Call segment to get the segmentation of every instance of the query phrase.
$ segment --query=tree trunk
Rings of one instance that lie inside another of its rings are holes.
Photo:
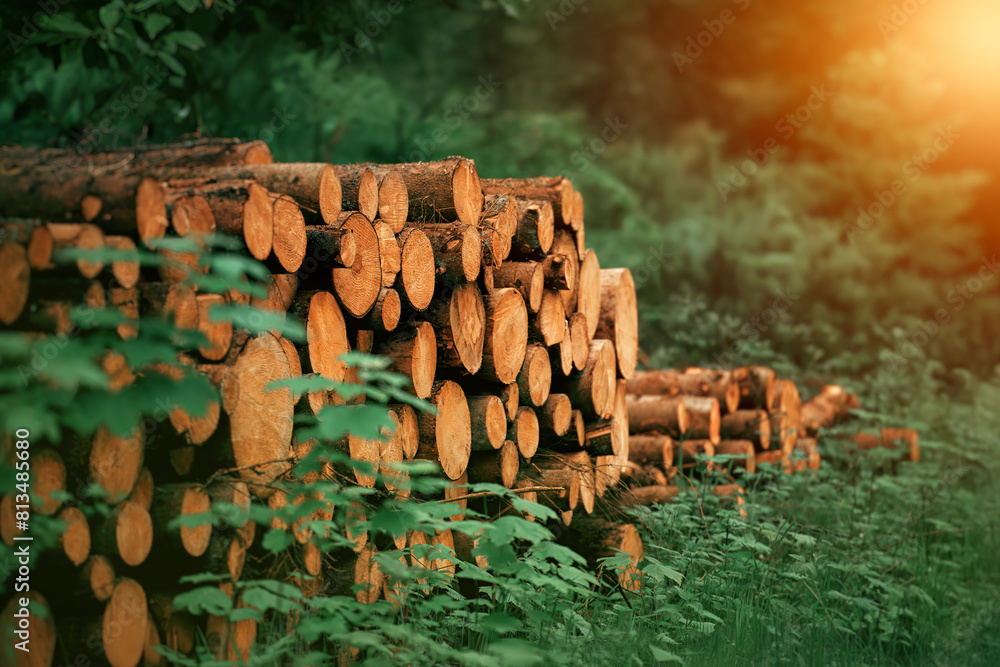
[[[467,225],[478,225],[484,202],[484,194],[480,184],[480,180],[473,161],[459,157],[450,157],[436,162],[405,163],[382,166],[398,172],[406,186],[408,194],[409,212],[408,219],[432,222],[449,222],[457,220]],[[488,194],[503,194],[503,192],[492,192]]]
[[[251,180],[214,182],[209,179],[187,179],[169,182],[168,198],[174,200],[184,197],[202,197],[208,204],[215,219],[218,231],[231,236],[243,238],[250,253],[256,260],[265,261],[274,247],[274,196],[265,188]]]

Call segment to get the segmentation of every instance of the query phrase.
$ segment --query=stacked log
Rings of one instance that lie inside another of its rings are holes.
[[[726,370],[695,368],[638,371],[626,384],[628,399],[630,468],[626,482],[631,488],[621,499],[625,506],[671,502],[681,491],[678,482],[688,484],[699,478],[721,488],[735,481],[734,473],[752,474],[767,465],[776,465],[786,473],[818,469],[822,463],[817,442],[820,429],[829,429],[849,416],[850,410],[859,407],[857,396],[836,385],[827,385],[814,397],[804,403],[794,381],[779,378],[774,370],[760,365]],[[881,447],[903,451],[909,460],[920,460],[917,433],[911,429],[884,429],[879,435],[860,433],[849,441],[859,450]],[[725,456],[725,464],[715,458]],[[731,488],[722,495],[732,495]]]
[[[635,374],[638,342],[635,286],[628,268],[601,268],[596,251],[585,246],[582,197],[566,178],[480,180],[473,161],[458,156],[428,163],[336,165],[274,162],[263,144],[212,140],[90,156],[83,165],[54,150],[0,149],[0,223],[4,232],[0,253],[0,325],[28,335],[70,332],[69,308],[80,302],[120,310],[130,319],[118,329],[123,338],[135,336],[146,318],[162,319],[205,336],[196,352],[134,370],[112,356],[104,362],[117,387],[141,379],[205,376],[220,395],[204,415],[171,409],[166,434],[148,443],[141,433],[119,434],[103,428],[96,436],[38,460],[43,498],[65,485],[66,473],[94,478],[113,510],[90,523],[69,512],[64,561],[112,583],[114,592],[101,600],[110,615],[132,606],[136,632],[105,650],[114,664],[136,665],[149,637],[187,653],[199,631],[218,639],[236,633],[240,652],[248,650],[247,630],[227,626],[216,618],[199,629],[198,620],[171,608],[169,595],[153,573],[217,572],[239,580],[256,533],[251,521],[239,526],[175,526],[175,518],[204,514],[216,504],[265,503],[277,513],[274,525],[294,532],[303,568],[316,579],[292,578],[309,596],[366,584],[358,598],[370,603],[383,595],[382,578],[370,557],[381,547],[353,534],[357,549],[332,566],[312,544],[309,532],[280,520],[280,508],[308,500],[275,484],[293,482],[291,466],[316,444],[293,439],[295,412],[318,413],[324,406],[363,402],[367,397],[320,388],[300,396],[272,384],[305,374],[348,383],[358,377],[340,355],[357,350],[383,355],[437,411],[420,414],[405,405],[389,406],[396,429],[377,442],[348,437],[332,445],[365,467],[323,472],[394,495],[408,493],[393,466],[405,460],[433,460],[452,484],[451,498],[463,498],[465,483],[496,482],[554,508],[565,523],[594,512],[595,504],[623,476],[629,459],[629,401],[626,382]],[[188,278],[202,271],[196,251],[213,232],[232,237],[272,272],[263,295],[202,292]],[[212,312],[221,305],[250,303],[282,321],[295,318],[305,323],[306,343],[294,344],[276,327],[256,335],[218,321]],[[633,526],[595,524],[584,532],[601,537],[589,553],[607,556],[616,549],[641,558],[641,540]],[[718,442],[720,413],[710,392],[690,404],[691,431]],[[86,620],[65,604],[56,604],[55,627],[86,627]],[[151,248],[165,260],[157,270],[139,269],[136,247]],[[8,544],[17,531],[9,519],[5,497],[0,530]],[[68,251],[115,248],[111,262]],[[638,586],[634,569],[618,576],[626,589]],[[425,539],[453,546],[450,534]],[[182,238],[195,250],[173,250]]]

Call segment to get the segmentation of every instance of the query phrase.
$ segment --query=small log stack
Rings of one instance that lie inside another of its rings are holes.
[[[851,416],[849,411],[860,407],[857,396],[836,385],[825,385],[815,397],[803,403],[799,390],[791,380],[778,378],[774,370],[761,365],[725,370],[696,368],[637,371],[626,384],[630,433],[628,483],[630,489],[622,498],[622,504],[629,506],[671,502],[681,491],[677,477],[710,477],[714,484],[720,472],[729,478],[736,468],[752,474],[765,464],[779,465],[786,474],[818,469],[822,463],[817,442],[821,429],[829,429]],[[848,440],[848,453],[879,447],[903,451],[905,460],[919,461],[918,433],[912,429],[884,429],[878,434],[861,432]],[[701,457],[728,456],[727,464],[711,461],[701,462]],[[734,492],[727,487],[723,496]]]
[[[101,637],[110,664],[134,667],[158,641],[189,654],[199,632],[213,639],[222,660],[247,655],[256,627],[195,618],[172,608],[168,575],[207,571],[241,578],[255,525],[171,528],[172,518],[203,513],[215,503],[265,503],[273,508],[304,501],[274,487],[312,446],[293,439],[293,415],[349,401],[336,392],[269,389],[272,382],[311,373],[346,383],[357,377],[340,356],[353,349],[383,355],[438,412],[420,415],[406,405],[390,406],[397,430],[378,443],[349,438],[334,444],[369,469],[332,472],[353,483],[384,488],[386,496],[401,493],[395,463],[421,459],[437,462],[461,499],[467,482],[496,482],[556,509],[564,523],[593,512],[596,500],[616,486],[629,463],[629,381],[634,381],[638,346],[636,293],[631,274],[626,268],[601,268],[595,250],[585,247],[583,198],[566,177],[480,180],[473,161],[457,156],[429,163],[336,165],[274,162],[266,144],[231,140],[203,140],[88,156],[85,163],[57,149],[0,148],[0,326],[27,336],[70,333],[69,308],[80,303],[119,310],[130,319],[117,330],[124,339],[136,335],[140,317],[160,317],[206,335],[196,354],[134,370],[111,353],[102,363],[119,387],[141,376],[203,374],[220,395],[203,416],[173,408],[164,434],[147,443],[139,430],[127,438],[102,429],[94,438],[34,453],[36,488],[48,500],[37,510],[67,519],[62,562],[74,570],[73,584],[47,592],[53,636],[70,656],[88,636]],[[202,270],[195,253],[170,252],[157,245],[165,237],[200,241],[213,232],[233,237],[271,270],[266,297],[199,293],[186,278]],[[394,591],[371,561],[376,546],[354,534],[357,550],[334,563],[311,545],[308,532],[276,523],[295,533],[298,558],[314,580],[292,579],[310,596],[367,584],[357,599],[370,602]],[[284,319],[290,315],[305,323],[308,343],[293,344],[276,329],[255,336],[212,319],[214,305],[249,303]],[[713,378],[708,389],[692,393],[682,431],[720,444],[719,397],[735,406],[741,400],[729,385]],[[625,550],[638,563],[643,547],[635,527],[594,520],[579,532],[595,543],[584,549],[591,558]],[[91,523],[50,497],[76,479],[94,479],[113,513]],[[471,547],[449,533],[401,536],[396,546],[424,542],[456,546],[471,559]],[[67,258],[63,249],[124,249],[112,264]],[[10,496],[0,500],[0,536],[10,545],[16,532]],[[164,255],[164,266],[142,269],[128,252],[144,245]],[[626,589],[639,586],[634,570],[616,575]],[[88,605],[70,604],[81,585]],[[223,466],[239,472],[215,476]]]

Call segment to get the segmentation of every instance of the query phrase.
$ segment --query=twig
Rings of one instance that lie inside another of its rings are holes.
[[[451,502],[493,495],[491,492],[478,492],[464,495],[435,501],[436,502]],[[512,492],[517,494],[541,491],[550,491],[563,490],[565,487],[525,487],[527,488],[512,489],[508,489]]]

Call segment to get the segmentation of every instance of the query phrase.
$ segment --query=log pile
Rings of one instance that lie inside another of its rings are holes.
[[[626,384],[629,425],[629,460],[625,483],[630,487],[621,500],[627,506],[671,502],[682,490],[679,480],[707,479],[717,494],[732,495],[733,472],[755,473],[761,465],[775,465],[788,474],[820,468],[821,458],[817,442],[822,432],[850,418],[852,409],[860,408],[858,398],[837,385],[825,385],[815,397],[803,402],[797,386],[790,380],[778,378],[774,370],[760,365],[724,370],[698,368],[637,371]],[[848,454],[877,447],[903,451],[906,460],[919,461],[918,433],[912,429],[883,429],[880,434],[861,432],[847,440]],[[725,464],[713,457],[725,456]]]
[[[160,642],[187,654],[203,632],[221,660],[247,656],[256,634],[252,623],[196,618],[172,608],[169,578],[205,570],[240,579],[256,535],[253,524],[177,528],[174,518],[202,513],[219,503],[279,507],[304,501],[274,487],[316,443],[294,440],[294,414],[366,399],[321,389],[298,395],[270,383],[308,374],[348,383],[358,376],[340,356],[351,350],[383,355],[437,411],[419,414],[405,404],[389,406],[397,428],[380,442],[348,437],[334,446],[369,467],[332,473],[391,496],[403,494],[399,461],[433,460],[453,485],[446,497],[463,499],[467,482],[495,482],[555,509],[565,525],[594,511],[596,501],[616,486],[629,464],[629,380],[634,381],[638,345],[636,291],[628,268],[601,268],[596,252],[585,245],[583,198],[566,178],[480,179],[472,161],[458,156],[428,163],[340,165],[274,162],[265,144],[207,140],[88,156],[86,164],[74,164],[56,150],[0,149],[0,325],[28,336],[71,333],[70,307],[116,308],[129,319],[117,329],[122,338],[135,337],[140,318],[157,317],[205,334],[206,344],[174,361],[134,370],[111,352],[102,361],[114,383],[125,387],[138,375],[176,378],[195,369],[217,388],[219,397],[202,416],[175,407],[169,415],[169,433],[148,443],[141,430],[124,437],[103,429],[87,441],[33,450],[36,487],[47,502],[34,510],[65,519],[59,583],[41,603],[52,610],[52,637],[70,656],[78,643],[97,636],[112,666],[157,662],[147,649]],[[200,293],[188,279],[202,270],[195,253],[165,249],[160,239],[187,239],[200,248],[209,233],[232,237],[271,271],[266,296]],[[311,546],[310,530],[274,523],[294,533],[300,561],[314,580],[291,579],[311,595],[342,592],[364,583],[358,599],[369,603],[394,590],[371,560],[378,546],[357,535],[355,552],[337,560]],[[255,335],[212,319],[214,305],[249,303],[283,318],[293,317],[305,323],[307,343],[295,344],[275,330]],[[643,547],[635,528],[592,518],[579,528],[593,557],[623,550],[637,563]],[[94,479],[113,511],[98,521],[51,497],[76,479]],[[708,392],[686,406],[684,431],[703,433],[705,442],[719,444],[720,412]],[[446,545],[468,560],[485,564],[463,537],[446,531],[435,536],[413,532],[397,539],[396,548],[427,542]],[[104,247],[126,250],[108,265],[61,251]],[[0,505],[0,536],[10,545],[16,531],[11,496]],[[163,266],[141,268],[132,255],[141,246],[162,254]],[[618,574],[623,588],[637,587],[634,569]]]

